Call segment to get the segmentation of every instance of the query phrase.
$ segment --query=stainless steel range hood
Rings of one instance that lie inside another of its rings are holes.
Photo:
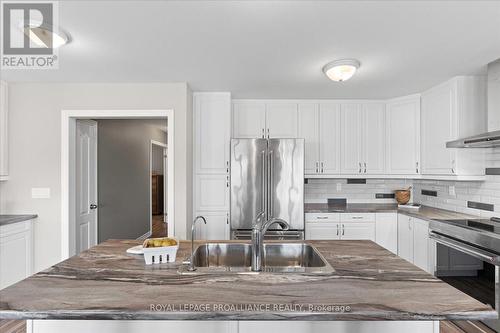
[[[500,59],[488,64],[488,87],[487,91],[488,95],[488,101],[487,105],[488,111],[488,132],[452,141],[446,143],[446,148],[487,148],[500,147]]]
[[[470,137],[452,141],[446,143],[446,148],[485,148],[500,147],[500,130],[498,131],[494,131]]]

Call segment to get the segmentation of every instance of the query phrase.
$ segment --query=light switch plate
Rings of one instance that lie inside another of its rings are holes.
[[[341,183],[337,183],[336,188],[337,192],[340,192],[342,189],[342,184]]]
[[[452,196],[456,196],[455,186],[451,185],[450,187],[449,185],[449,195]]]
[[[31,190],[31,194],[33,199],[49,199],[50,197],[50,188],[32,188]]]

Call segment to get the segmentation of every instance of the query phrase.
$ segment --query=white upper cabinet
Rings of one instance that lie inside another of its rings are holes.
[[[297,103],[274,102],[272,103],[267,103],[266,108],[266,134],[268,138],[296,138],[298,133],[298,110]]]
[[[385,173],[385,107],[383,103],[374,103],[356,104],[341,104],[341,174],[381,174]]]
[[[296,138],[298,134],[298,103],[278,101],[272,101],[236,100],[233,104],[233,138]]]
[[[298,138],[305,138],[305,174],[318,174],[331,175],[340,173],[340,104],[336,103],[301,103],[297,106],[299,111]]]
[[[266,104],[263,102],[243,102],[233,102],[233,138],[257,138],[264,137],[265,131]]]
[[[319,108],[318,104],[312,103],[302,103],[298,105],[298,137],[304,139],[305,143],[305,163],[305,168],[304,170],[305,174],[314,174],[319,173],[320,147],[319,135]]]
[[[322,174],[333,175],[340,174],[341,148],[341,127],[340,104],[336,103],[321,103],[319,106],[319,131],[320,139],[319,137],[320,158],[319,169]]]
[[[195,93],[193,97],[194,101],[195,133],[195,157],[196,173],[201,174],[222,174],[227,172],[229,165],[230,123],[231,125],[231,101],[229,93]]]
[[[422,173],[428,175],[484,175],[484,155],[481,149],[454,149],[446,148],[446,142],[464,137],[486,132],[486,81],[484,77],[470,76],[461,76],[452,79],[423,93],[421,100],[421,115]]]
[[[8,90],[7,83],[3,81],[0,81],[0,181],[8,179],[9,172],[8,167],[9,162],[8,161]]]
[[[413,95],[388,101],[386,109],[386,165],[388,174],[401,174],[412,175],[420,173],[420,95]]]
[[[362,154],[363,172],[369,174],[385,174],[385,153],[386,149],[385,140],[385,105],[381,103],[371,103],[362,105]]]
[[[362,156],[361,133],[361,104],[342,104],[341,107],[341,174],[355,174],[362,173],[362,161],[361,163]]]

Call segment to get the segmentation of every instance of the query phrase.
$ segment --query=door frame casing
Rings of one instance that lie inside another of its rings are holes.
[[[167,211],[170,216],[174,216],[174,164],[175,156],[174,133],[174,109],[135,110],[62,110],[61,113],[61,260],[65,260],[76,253],[75,242],[75,192],[76,136],[76,119],[167,119],[168,164],[167,177],[168,175],[168,187],[167,191],[169,199]],[[169,236],[175,236],[175,221],[168,228]]]
[[[150,213],[150,236],[152,233],[152,180],[151,178],[153,162],[153,146],[157,146],[162,147],[163,151],[168,150],[168,144],[153,140],[150,140],[150,150],[149,169],[150,175],[149,182],[150,204],[149,203]],[[167,165],[165,169],[165,155],[162,161],[164,175],[163,173],[163,201],[164,207],[163,218],[163,222],[165,222],[165,203],[166,195],[168,198],[168,181],[165,187],[166,179],[165,175],[166,173],[168,178],[168,158],[167,161]],[[168,206],[167,207],[167,214],[168,212]],[[168,204],[168,200],[167,203]]]

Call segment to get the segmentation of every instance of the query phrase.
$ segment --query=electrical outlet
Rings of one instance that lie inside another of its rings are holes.
[[[337,192],[340,192],[342,189],[342,184],[341,183],[337,183],[336,188]]]
[[[50,188],[32,188],[31,191],[31,195],[33,199],[49,199],[51,196],[50,192]]]
[[[451,185],[453,186],[449,186],[449,195],[452,196],[456,196],[455,186]]]

